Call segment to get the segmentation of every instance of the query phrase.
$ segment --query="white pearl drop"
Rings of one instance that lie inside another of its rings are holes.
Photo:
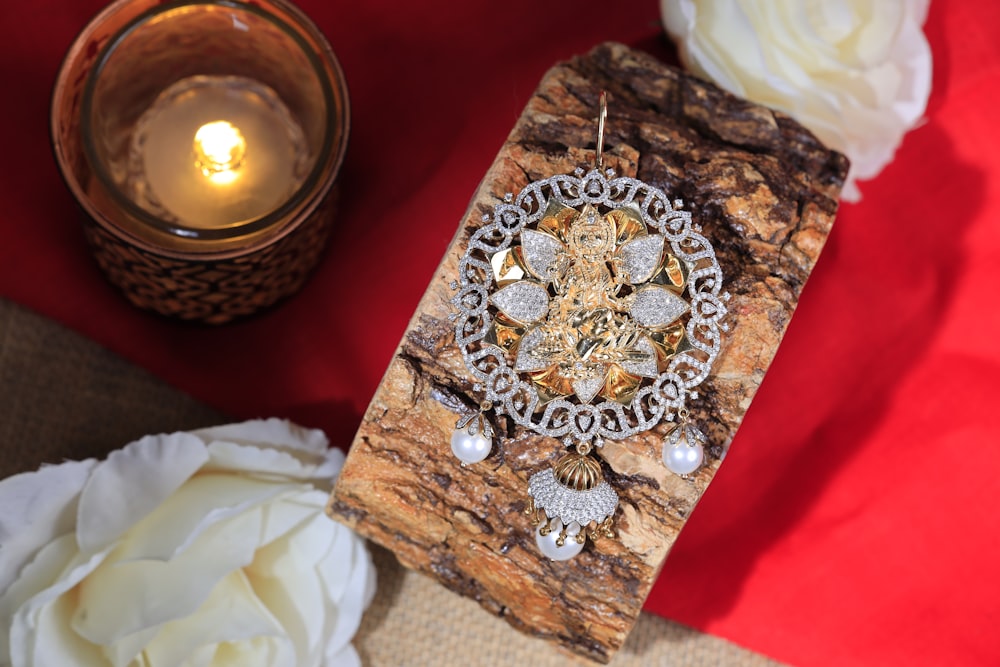
[[[704,454],[703,447],[698,443],[689,444],[685,438],[681,438],[676,444],[664,443],[662,455],[664,465],[672,472],[679,475],[691,474],[701,466],[704,460]]]
[[[453,433],[451,440],[451,448],[455,456],[460,459],[463,463],[470,464],[481,462],[490,454],[492,447],[492,441],[480,432],[474,435],[470,434],[467,429],[456,429]]]
[[[550,523],[551,531],[544,536],[540,533],[544,523],[536,530],[536,543],[540,551],[551,560],[563,561],[572,558],[581,552],[585,544],[576,542],[576,536],[581,532],[581,525],[575,521],[570,523],[566,530],[567,536],[563,546],[558,546],[556,542],[563,527],[561,520],[557,518]]]

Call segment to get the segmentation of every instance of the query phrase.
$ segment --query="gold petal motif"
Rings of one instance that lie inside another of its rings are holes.
[[[686,288],[688,279],[691,269],[690,265],[672,254],[666,253],[663,263],[663,269],[653,277],[652,282],[656,283],[673,290],[679,294]]]
[[[502,313],[498,313],[494,319],[493,324],[485,339],[486,343],[494,345],[503,349],[516,358],[517,350],[517,346],[525,332],[524,326],[511,320],[503,315]]]
[[[565,243],[568,241],[568,232],[569,228],[579,215],[579,212],[552,199],[547,203],[545,212],[542,219],[538,225],[538,231],[545,232],[550,234]]]
[[[657,352],[659,366],[661,370],[666,368],[667,362],[675,355],[679,352],[690,348],[685,337],[685,327],[683,323],[676,323],[666,328],[649,334],[649,337],[652,341]]]
[[[616,364],[613,364],[609,369],[606,381],[601,395],[610,400],[626,405],[630,403],[637,392],[641,384],[641,378],[626,371]]]
[[[520,256],[520,247],[516,246],[494,254],[490,257],[490,263],[493,271],[494,277],[499,287],[502,287],[513,282],[523,279],[527,276],[524,264]]]
[[[632,206],[614,210],[604,216],[615,225],[616,244],[620,246],[636,239],[647,235],[647,231],[640,212]]]
[[[530,374],[531,379],[538,387],[540,401],[542,405],[554,399],[572,395],[573,393],[572,381],[568,378],[560,374],[557,366],[551,366],[548,369]]]

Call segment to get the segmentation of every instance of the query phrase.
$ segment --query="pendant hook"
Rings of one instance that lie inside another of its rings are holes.
[[[601,91],[599,98],[598,132],[597,137],[595,163],[598,170],[603,169],[603,159],[604,139],[605,127],[607,115],[607,91]]]

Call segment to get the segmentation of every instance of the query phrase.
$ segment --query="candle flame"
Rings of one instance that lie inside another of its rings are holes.
[[[194,138],[195,164],[214,184],[229,184],[237,178],[237,170],[243,163],[246,152],[246,141],[238,128],[229,122],[220,120],[204,124],[197,131]]]

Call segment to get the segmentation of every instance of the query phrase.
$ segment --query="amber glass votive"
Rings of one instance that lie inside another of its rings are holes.
[[[184,319],[220,323],[255,312],[297,291],[320,259],[333,220],[332,191],[346,148],[349,126],[348,95],[342,71],[325,37],[301,11],[284,0],[173,2],[117,0],[95,17],[74,40],[57,78],[52,101],[51,130],[56,158],[66,183],[85,212],[85,233],[100,267],[134,305]]]

